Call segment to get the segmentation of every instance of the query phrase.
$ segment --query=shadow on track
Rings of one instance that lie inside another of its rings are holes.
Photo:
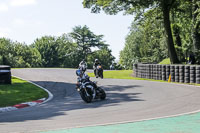
[[[136,88],[141,87],[136,85],[130,86],[131,85],[127,86],[126,85],[122,86],[106,85],[108,86],[101,86],[106,92],[107,96],[106,100],[96,100],[91,103],[86,103],[81,99],[79,94],[78,93],[75,88],[75,84],[67,83],[63,82],[39,81],[35,83],[49,90],[54,96],[54,98],[50,101],[46,103],[38,105],[33,107],[21,109],[14,111],[4,113],[0,113],[0,123],[3,122],[21,122],[29,120],[46,120],[56,116],[66,115],[66,119],[69,111],[88,109],[99,108],[104,107],[117,106],[120,104],[130,102],[136,102],[143,101],[145,100],[139,98],[140,93],[131,93],[134,91],[126,91]]]

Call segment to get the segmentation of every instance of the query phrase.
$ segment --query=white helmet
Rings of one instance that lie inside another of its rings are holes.
[[[98,62],[98,59],[95,59],[95,62]]]

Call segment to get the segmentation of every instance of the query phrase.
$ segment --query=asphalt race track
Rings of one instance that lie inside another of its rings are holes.
[[[200,87],[196,87],[191,85],[185,85],[170,83],[157,82],[137,80],[107,79],[99,79],[91,78],[91,80],[98,81],[98,85],[105,89],[107,94],[107,99],[103,101],[97,100],[89,104],[82,101],[78,93],[75,89],[76,77],[74,69],[13,69],[11,74],[33,82],[49,90],[54,96],[52,100],[46,103],[13,111],[2,113],[0,113],[0,133],[19,132],[21,133],[45,131],[52,130],[97,125],[111,124],[116,123],[131,122],[154,118],[171,116],[200,110]]]

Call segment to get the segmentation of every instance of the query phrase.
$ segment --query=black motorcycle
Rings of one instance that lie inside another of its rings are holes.
[[[98,65],[95,72],[96,72],[95,75],[97,79],[99,77],[103,79],[103,69],[101,65]]]
[[[82,99],[87,103],[93,102],[91,101],[94,99],[99,99],[104,100],[106,98],[106,94],[104,90],[100,87],[97,86],[97,82],[93,82],[89,80],[89,76],[85,76],[87,77],[83,79],[80,80],[82,81],[78,81],[77,84],[77,90],[79,93]]]

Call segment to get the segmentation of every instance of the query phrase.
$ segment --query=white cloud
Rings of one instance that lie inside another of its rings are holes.
[[[20,6],[33,5],[37,3],[36,0],[11,0],[10,5],[13,6]]]
[[[14,28],[21,28],[21,27],[25,28],[26,26],[26,28],[35,27],[39,27],[43,25],[43,22],[41,21],[35,20],[31,20],[20,18],[15,18],[12,22],[12,26],[14,26]]]
[[[24,25],[25,24],[25,20],[17,18],[17,20],[16,18],[13,22],[14,25]]]
[[[57,36],[60,36],[64,34],[66,32],[58,32],[53,35]]]
[[[12,31],[10,28],[4,28],[0,27],[0,37],[8,37],[9,35]]]
[[[0,12],[3,12],[8,11],[8,6],[6,4],[2,3],[0,3]]]

